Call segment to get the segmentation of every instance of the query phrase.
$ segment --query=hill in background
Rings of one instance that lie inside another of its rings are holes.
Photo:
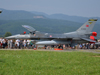
[[[7,32],[11,32],[13,34],[23,33],[25,31],[29,32],[20,25],[29,25],[33,27],[37,30],[42,32],[57,33],[65,33],[69,32],[74,31],[77,29],[85,22],[89,19],[91,18],[84,17],[74,16],[70,16],[62,14],[57,14],[49,15],[41,12],[37,12],[33,11],[34,12],[29,12],[21,10],[10,10],[0,9],[1,10],[3,11],[1,15],[0,13],[0,35],[4,35]],[[100,21],[98,20],[93,30],[94,32],[95,30],[98,34],[98,38],[100,38]]]
[[[0,14],[0,20],[16,20],[23,19],[27,19],[40,18],[46,18],[42,15],[37,15],[27,11],[21,10],[11,10],[0,9],[1,10],[2,10],[2,14]]]
[[[53,19],[66,20],[75,22],[84,23],[89,19],[93,18],[98,19],[97,24],[100,24],[100,17],[87,17],[75,16],[71,16],[63,14],[55,14],[49,15],[42,12],[40,12],[32,11],[33,14],[39,15],[43,15],[48,18]]]
[[[100,17],[87,17],[75,16],[71,16],[63,14],[55,14],[49,15],[45,13],[41,12],[32,11],[28,12],[30,11],[18,10],[8,10],[0,8],[0,10],[4,11],[2,12],[2,16],[0,13],[0,20],[13,20],[26,19],[31,19],[38,18],[47,19],[45,18],[49,19],[53,19],[66,20],[76,22],[83,23],[87,21],[89,19],[93,18],[97,18],[98,19],[97,24],[100,24]]]

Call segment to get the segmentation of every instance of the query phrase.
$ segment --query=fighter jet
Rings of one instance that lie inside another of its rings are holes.
[[[85,23],[78,29],[76,31],[67,33],[59,34],[44,33],[37,31],[32,27],[27,25],[22,25],[22,27],[23,27],[30,31],[30,33],[28,34],[23,35],[25,34],[23,34],[15,35],[7,37],[5,38],[8,39],[15,39],[13,38],[18,39],[31,39],[35,41],[34,43],[38,45],[53,45],[66,44],[70,44],[71,46],[75,46],[77,44],[86,43],[90,42],[95,43],[96,42],[94,37],[98,36],[97,35],[97,33],[95,32],[91,32],[97,20],[98,19],[90,19]]]

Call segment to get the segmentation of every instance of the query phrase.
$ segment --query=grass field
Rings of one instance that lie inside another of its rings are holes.
[[[100,75],[100,54],[91,53],[83,52],[62,52],[46,51],[42,51],[22,50],[19,51],[15,50],[17,51],[7,50],[0,50],[0,75]]]

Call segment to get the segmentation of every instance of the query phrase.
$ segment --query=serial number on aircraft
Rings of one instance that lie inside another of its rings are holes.
[[[86,30],[86,28],[81,28],[81,30]]]

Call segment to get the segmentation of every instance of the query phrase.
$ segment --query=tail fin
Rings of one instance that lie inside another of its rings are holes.
[[[83,34],[91,32],[97,20],[98,19],[90,19],[80,27],[77,31],[82,34]]]

